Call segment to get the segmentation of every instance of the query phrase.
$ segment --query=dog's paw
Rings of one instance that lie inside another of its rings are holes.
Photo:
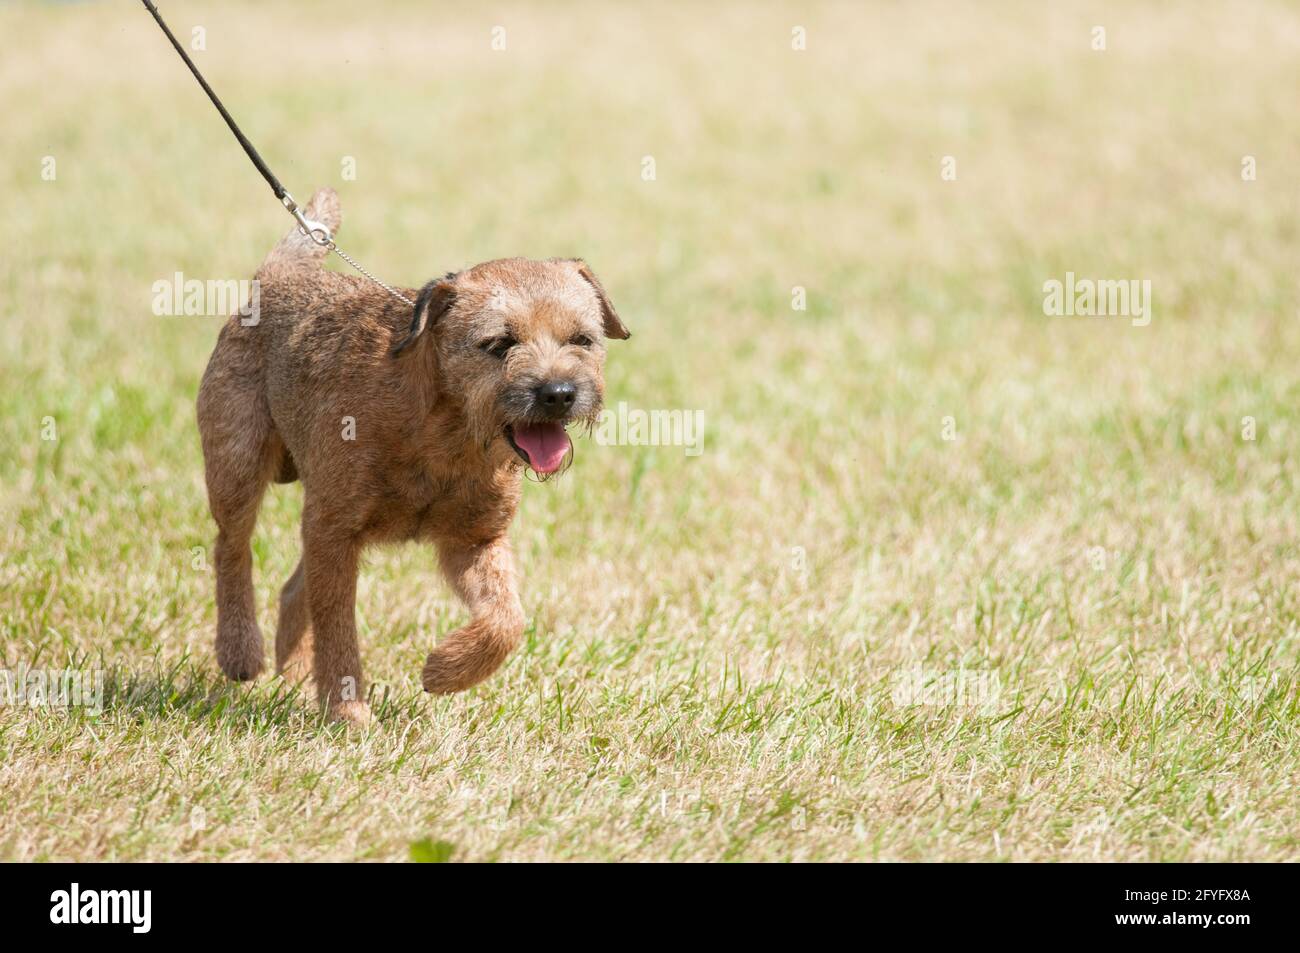
[[[365,702],[353,700],[331,704],[329,711],[330,720],[358,727],[363,727],[370,724],[373,718],[369,705]]]
[[[448,694],[462,691],[481,682],[497,670],[517,644],[523,629],[522,615],[509,614],[501,619],[478,619],[446,636],[428,656],[422,671],[422,683],[425,690],[433,694]]]
[[[468,686],[465,677],[454,658],[449,658],[448,653],[436,650],[429,654],[422,670],[422,684],[425,691],[432,694],[449,694],[457,692]]]
[[[233,632],[219,633],[216,645],[216,652],[218,664],[224,675],[233,681],[241,682],[253,680],[262,672],[264,665],[264,656],[261,632],[254,626],[243,626]]]

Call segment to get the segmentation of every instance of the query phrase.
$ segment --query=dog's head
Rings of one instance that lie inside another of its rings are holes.
[[[603,406],[605,339],[630,337],[597,278],[583,261],[572,259],[531,260],[515,258],[487,262],[427,283],[418,295],[409,334],[393,349],[395,358],[422,348],[426,340],[436,356],[439,391],[454,396],[464,406],[470,435],[484,446],[500,438],[537,474],[552,474],[560,468],[571,446],[566,430],[571,424],[592,425]]]

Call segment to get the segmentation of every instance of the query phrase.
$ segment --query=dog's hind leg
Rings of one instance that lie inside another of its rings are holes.
[[[281,591],[275,644],[277,672],[288,681],[299,683],[312,674],[312,662],[313,640],[310,630],[310,614],[306,591],[303,561],[301,559],[296,569]]]
[[[198,396],[198,420],[204,455],[209,507],[219,528],[214,555],[216,582],[217,622],[216,654],[221,671],[234,681],[254,679],[263,668],[263,638],[257,622],[253,588],[251,540],[260,503],[278,460],[272,419],[262,394],[260,355],[248,337],[256,328],[241,326],[237,315],[227,325],[206,371]]]

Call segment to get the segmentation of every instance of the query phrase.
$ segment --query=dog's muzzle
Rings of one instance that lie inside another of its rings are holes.
[[[599,411],[601,402],[598,393],[587,385],[564,378],[551,378],[529,387],[513,389],[501,406],[505,416],[512,422],[503,429],[506,440],[525,463],[539,474],[546,475],[559,470],[572,446],[565,428],[574,421],[591,421]]]

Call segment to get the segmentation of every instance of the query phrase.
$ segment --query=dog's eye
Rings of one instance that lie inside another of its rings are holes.
[[[491,340],[480,345],[481,349],[492,356],[499,359],[503,359],[507,353],[517,342],[512,337],[507,336]]]
[[[577,335],[570,342],[571,345],[583,348],[587,348],[591,347],[593,343],[592,339],[584,335]]]

